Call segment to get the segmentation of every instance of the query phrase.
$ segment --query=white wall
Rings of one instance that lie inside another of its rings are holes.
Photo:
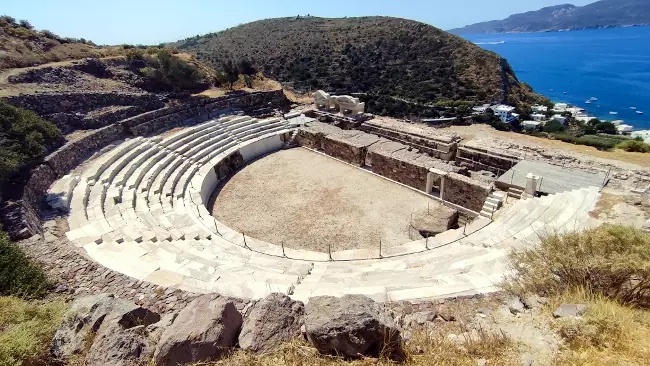
[[[248,162],[258,157],[281,149],[283,142],[279,134],[256,142],[243,147],[239,150],[245,162]]]

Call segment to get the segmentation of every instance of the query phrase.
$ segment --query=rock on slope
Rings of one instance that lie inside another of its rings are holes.
[[[521,101],[530,102],[538,98],[527,85],[520,83],[506,61],[494,53],[486,51],[467,41],[426,24],[409,20],[386,17],[370,17],[333,19],[309,17],[260,20],[216,33],[186,39],[173,44],[180,49],[196,53],[200,60],[207,61],[219,68],[225,60],[249,60],[268,77],[281,81],[298,90],[322,89],[344,93],[367,93],[379,96],[390,96],[414,102],[427,103],[443,100],[461,100],[488,102],[506,100],[516,104]]]
[[[646,0],[602,0],[580,7],[568,4],[547,7],[534,11],[512,15],[505,19],[478,23],[449,31],[456,34],[508,33],[513,32],[535,32],[597,28],[616,27],[630,25],[650,24],[650,3]]]

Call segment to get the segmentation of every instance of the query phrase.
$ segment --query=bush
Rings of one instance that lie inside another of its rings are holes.
[[[62,320],[65,309],[64,303],[57,301],[40,304],[29,302],[13,297],[0,297],[0,365],[42,365],[49,364],[49,345],[56,329]]]
[[[10,241],[6,233],[0,231],[0,296],[14,296],[34,298],[44,296],[50,285],[45,274],[42,269],[31,262],[20,248]]]
[[[33,112],[12,106],[0,100],[0,183],[5,181],[13,175],[23,166],[38,161],[52,148],[62,144],[62,135],[55,125],[42,119]]]
[[[576,139],[575,143],[582,145],[593,146],[600,150],[609,150],[615,147],[619,142],[618,140],[609,137],[596,135],[586,135],[580,137]]]
[[[595,127],[598,132],[615,135],[617,132],[616,126],[612,123],[610,122],[602,122],[595,126]]]
[[[625,141],[618,144],[616,147],[623,150],[630,152],[640,152],[645,153],[650,152],[650,145],[638,140],[628,140],[630,141]]]
[[[565,126],[560,122],[556,120],[552,120],[545,123],[542,128],[542,131],[552,133],[562,132],[565,131]]]
[[[579,233],[551,234],[543,238],[540,245],[512,253],[509,258],[513,273],[504,284],[505,289],[522,294],[528,292],[543,294],[549,296],[560,294],[576,288],[584,288],[595,294],[609,297],[625,303],[643,307],[650,307],[650,235],[634,228],[621,226],[606,226]]]

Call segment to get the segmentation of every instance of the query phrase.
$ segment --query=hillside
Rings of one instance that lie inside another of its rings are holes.
[[[617,27],[635,25],[645,25],[650,24],[650,2],[646,0],[603,0],[580,7],[569,4],[543,8],[539,10],[512,15],[505,19],[478,23],[449,31],[455,34],[475,34],[521,32],[537,32],[599,28]]]
[[[224,61],[247,59],[268,77],[275,79],[298,91],[323,89],[337,93],[367,93],[376,96],[388,96],[424,104],[449,100],[463,100],[476,102],[508,100],[513,103],[528,102],[538,98],[527,85],[520,83],[506,61],[494,53],[485,51],[469,42],[426,24],[398,18],[376,17],[333,19],[309,17],[260,20],[216,33],[185,39],[174,44],[178,49],[196,54],[199,60],[206,61],[221,69]]]
[[[27,20],[18,21],[12,17],[5,15],[0,17],[0,70],[38,65],[46,63],[91,57],[104,57],[118,54],[122,51],[121,47],[98,47],[90,41],[83,39],[74,39],[61,37],[47,30],[35,30]]]

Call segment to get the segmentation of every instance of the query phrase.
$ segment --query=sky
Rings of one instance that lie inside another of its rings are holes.
[[[27,20],[37,29],[46,29],[65,37],[83,38],[91,40],[98,44],[155,44],[174,41],[197,35],[219,31],[237,25],[260,19],[301,15],[332,17],[372,16],[376,15],[400,17],[421,21],[443,29],[450,29],[478,22],[504,18],[512,14],[570,2],[575,5],[584,5],[595,0],[384,0],[225,0],[109,0],[100,2],[95,0],[0,0],[0,13]]]

